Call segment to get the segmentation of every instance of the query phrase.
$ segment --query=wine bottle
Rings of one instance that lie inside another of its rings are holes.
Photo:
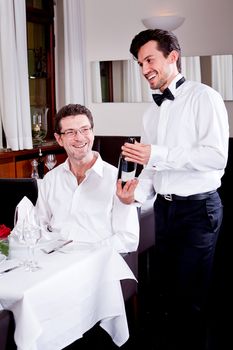
[[[124,156],[123,156],[121,152],[119,159],[118,166],[118,179],[121,179],[122,181],[122,187],[124,187],[124,186],[127,181],[135,178],[136,171],[137,167],[137,163],[133,162],[126,161]],[[135,143],[135,138],[131,137],[130,136],[127,140],[127,143]]]
[[[39,149],[38,164],[38,170],[39,178],[42,179],[43,179],[44,175],[44,162],[43,155],[40,147]]]

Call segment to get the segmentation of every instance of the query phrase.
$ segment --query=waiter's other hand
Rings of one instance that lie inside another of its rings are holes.
[[[150,157],[151,151],[151,145],[144,144],[137,142],[133,143],[135,144],[127,143],[126,143],[120,148],[122,149],[122,153],[127,161],[135,162],[142,165],[146,165],[148,162]]]
[[[122,187],[122,180],[119,179],[117,182],[117,189],[116,193],[121,202],[125,204],[130,204],[134,202],[135,201],[134,197],[134,193],[135,189],[136,188],[139,181],[136,179],[130,180],[126,182],[123,188]]]

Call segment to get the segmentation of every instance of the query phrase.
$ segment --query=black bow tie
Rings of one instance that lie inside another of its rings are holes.
[[[152,96],[155,102],[158,106],[161,106],[162,102],[166,99],[173,100],[176,98],[174,96],[169,89],[170,88],[166,88],[162,94],[153,94]],[[185,79],[183,76],[179,81],[176,82],[176,89],[182,84],[184,83]]]
[[[170,88],[166,88],[162,94],[154,94],[152,95],[155,102],[158,106],[161,106],[162,103],[165,99],[174,100],[174,96],[173,95],[169,89]]]

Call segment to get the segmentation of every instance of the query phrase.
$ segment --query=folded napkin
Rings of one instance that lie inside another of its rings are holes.
[[[36,221],[35,209],[33,204],[25,195],[17,205],[15,211],[14,223],[14,227],[11,233],[8,237],[9,243],[9,257],[12,258],[12,251],[14,251],[16,247],[24,249],[26,252],[26,248],[24,243],[23,245],[23,240],[24,230],[27,229],[33,229],[33,227],[39,227],[37,222]]]
[[[51,232],[45,226],[41,225],[40,224],[39,218],[36,212],[36,209],[33,204],[28,198],[29,197],[24,196],[21,201],[17,204],[15,212],[15,223],[11,235],[16,236],[17,236],[22,233],[24,227],[29,227],[33,228],[38,227],[41,231],[41,238],[45,239],[46,240],[51,240]],[[57,238],[56,236],[53,232],[52,238]],[[58,238],[60,238],[60,234],[59,236]]]
[[[9,258],[21,258],[26,255],[27,251],[27,247],[26,246],[23,238],[25,230],[29,231],[33,231],[35,229],[40,231],[40,236],[38,244],[37,242],[37,247],[40,247],[49,243],[53,240],[57,238],[56,235],[52,234],[45,229],[47,228],[41,227],[38,216],[36,212],[36,209],[31,201],[25,196],[24,196],[21,201],[17,204],[15,212],[15,220],[14,227],[11,233],[8,237],[9,241]]]
[[[24,224],[30,223],[31,225],[35,225],[37,226],[35,211],[35,208],[32,202],[25,196],[21,200],[16,207],[15,214],[15,223],[14,230],[16,227],[20,227]]]

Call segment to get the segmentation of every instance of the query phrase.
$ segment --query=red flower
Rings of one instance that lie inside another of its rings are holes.
[[[12,230],[3,224],[1,225],[0,226],[0,239],[4,239],[7,238],[11,231]]]

